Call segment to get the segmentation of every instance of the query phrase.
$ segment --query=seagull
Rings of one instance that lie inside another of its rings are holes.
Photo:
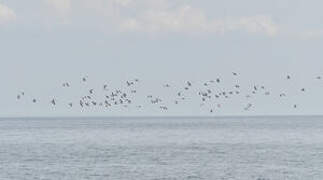
[[[160,106],[160,109],[164,110],[168,110],[169,109],[165,106]]]
[[[280,96],[281,97],[285,97],[287,95],[285,93],[281,93]]]
[[[56,103],[55,99],[52,99],[51,102],[52,105],[56,105]]]
[[[252,106],[252,104],[250,102],[244,109],[244,110],[248,111]]]

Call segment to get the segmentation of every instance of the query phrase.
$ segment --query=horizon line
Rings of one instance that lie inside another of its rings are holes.
[[[213,118],[217,119],[226,118],[270,118],[291,117],[323,117],[323,114],[311,114],[313,115],[307,114],[294,115],[296,114],[289,115],[285,115],[283,114],[281,115],[231,115],[201,116],[196,115],[192,116],[188,115],[160,116],[158,115],[154,116],[152,115],[142,116],[143,115],[137,116],[14,116],[0,117],[0,120],[9,119],[159,119],[163,118],[170,119],[209,119]]]

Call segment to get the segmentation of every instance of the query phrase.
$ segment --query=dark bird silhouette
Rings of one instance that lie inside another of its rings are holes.
[[[52,105],[56,105],[56,103],[55,99],[52,99],[51,102]]]
[[[250,109],[252,106],[252,104],[250,103],[243,109],[246,111],[250,110]]]
[[[84,82],[88,81],[87,80],[87,77],[83,77],[82,80]]]
[[[287,95],[285,93],[281,93],[280,96],[281,97],[285,97]]]
[[[168,110],[169,109],[165,106],[160,106],[160,109],[164,110]]]

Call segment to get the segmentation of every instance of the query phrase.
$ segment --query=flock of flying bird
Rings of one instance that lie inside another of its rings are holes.
[[[222,100],[230,99],[235,96],[239,96],[247,99],[247,104],[242,106],[243,111],[248,111],[252,109],[253,105],[250,100],[254,95],[259,94],[266,96],[276,96],[279,98],[284,98],[289,94],[285,92],[281,92],[277,94],[273,94],[265,85],[254,85],[248,88],[246,92],[242,90],[242,86],[239,84],[233,84],[230,90],[224,90],[220,87],[223,79],[219,78],[215,79],[206,81],[201,83],[194,83],[191,81],[186,81],[184,86],[179,89],[174,89],[174,92],[173,96],[168,96],[168,101],[162,97],[149,94],[144,95],[143,98],[147,103],[139,103],[135,101],[138,94],[137,85],[141,82],[139,79],[129,80],[124,83],[125,88],[116,89],[107,84],[103,84],[100,89],[96,88],[87,88],[85,93],[79,99],[69,102],[65,102],[58,98],[53,97],[48,99],[48,104],[54,107],[59,105],[63,105],[70,108],[78,107],[82,109],[93,107],[101,107],[107,109],[114,107],[122,107],[126,108],[131,106],[140,109],[147,105],[152,105],[157,107],[162,111],[168,111],[171,107],[178,106],[183,102],[192,100],[192,94],[198,100],[193,102],[199,102],[199,107],[207,107],[209,112],[213,113],[222,108]],[[17,101],[21,101],[24,99],[30,99],[25,91],[21,91],[16,97]],[[62,83],[62,88],[71,88],[73,84],[69,82]],[[170,89],[174,87],[169,84],[163,84],[160,88]],[[81,78],[81,83],[87,84],[89,79],[87,76]],[[37,104],[40,101],[36,98],[31,98],[31,103]],[[287,75],[284,80],[288,81],[292,79],[291,75]],[[231,72],[233,77],[240,76],[235,72]],[[300,88],[299,91],[304,93],[307,90],[304,88]],[[292,104],[291,107],[296,109],[298,104]],[[316,79],[321,81],[321,76],[317,76]],[[168,103],[174,104],[172,106]]]

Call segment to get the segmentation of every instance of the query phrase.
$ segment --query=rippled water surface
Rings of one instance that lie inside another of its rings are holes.
[[[235,179],[276,180],[286,179],[295,180],[315,179],[319,180],[323,179],[323,117],[282,117],[280,118],[240,118],[202,119],[194,118],[184,119],[166,118],[90,119],[6,119],[0,120],[0,179],[64,179],[68,180],[93,179],[136,179],[140,180],[153,179],[173,180],[180,179]]]

